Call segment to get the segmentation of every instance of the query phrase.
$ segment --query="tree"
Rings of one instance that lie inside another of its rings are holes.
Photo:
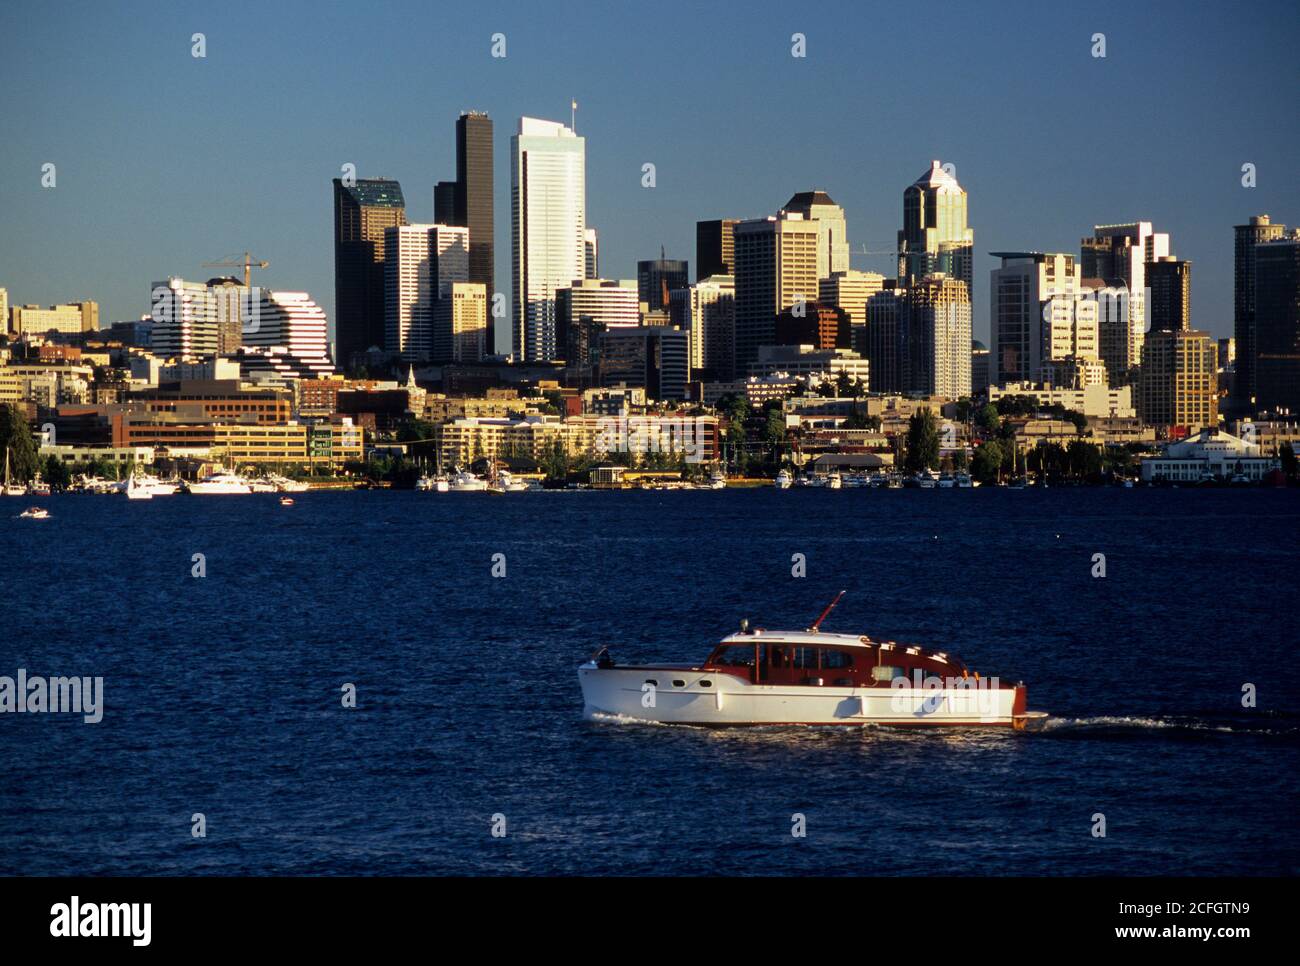
[[[1288,441],[1283,444],[1280,450],[1280,455],[1281,467],[1285,476],[1288,481],[1294,482],[1297,475],[1297,457],[1292,443]]]
[[[982,482],[991,482],[997,479],[1004,457],[1001,446],[995,440],[988,440],[978,447],[975,452],[972,467],[973,475]]]
[[[999,411],[996,406],[987,403],[979,412],[976,417],[976,422],[988,435],[995,435],[998,431],[1000,427]]]
[[[0,406],[0,449],[9,454],[9,471],[12,480],[20,483],[30,481],[37,473],[39,460],[29,424],[24,414],[15,406],[5,404]]]
[[[939,464],[939,455],[940,441],[935,416],[928,407],[916,411],[910,419],[906,442],[905,469],[910,472],[918,472],[924,469],[936,468]]]
[[[52,491],[63,491],[72,483],[72,476],[67,464],[51,453],[46,459],[42,474]]]

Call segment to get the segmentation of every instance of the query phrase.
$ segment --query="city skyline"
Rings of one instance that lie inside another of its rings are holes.
[[[113,23],[108,11],[89,10],[77,21],[24,25],[30,43],[0,65],[0,109],[9,122],[0,180],[7,229],[0,240],[0,279],[11,305],[98,301],[103,325],[148,313],[143,282],[170,276],[207,278],[202,262],[245,248],[272,262],[259,279],[267,287],[309,292],[335,324],[327,185],[350,162],[360,178],[389,177],[401,182],[411,223],[432,220],[434,185],[456,178],[455,122],[462,110],[482,110],[494,119],[496,273],[499,290],[509,293],[509,137],[520,115],[568,121],[569,99],[578,100],[577,133],[587,140],[587,221],[601,231],[601,275],[633,278],[637,261],[659,256],[694,261],[696,221],[769,216],[794,192],[824,189],[844,208],[851,248],[888,253],[902,224],[901,193],[935,157],[955,165],[976,231],[974,335],[990,342],[987,299],[980,292],[1001,249],[1076,252],[1094,225],[1150,220],[1172,236],[1174,256],[1195,263],[1192,325],[1221,337],[1233,335],[1233,227],[1262,212],[1285,224],[1296,221],[1300,192],[1291,174],[1298,136],[1258,91],[1293,71],[1269,12],[1247,20],[1219,10],[1191,25],[1171,16],[1159,47],[1145,38],[1138,16],[1116,7],[1076,14],[1019,9],[1011,29],[993,37],[976,12],[954,7],[923,41],[862,42],[852,29],[825,30],[826,17],[789,12],[740,25],[714,12],[692,13],[697,38],[680,39],[666,22],[620,31],[618,14],[597,10],[574,28],[517,7],[469,13],[450,24],[447,79],[433,94],[384,82],[419,56],[416,44],[402,39],[368,82],[335,80],[326,69],[344,22],[336,14],[303,24],[300,5],[260,12],[258,32],[235,30],[209,13],[167,9],[144,29]],[[775,83],[760,94],[733,77],[714,78],[702,99],[700,55],[721,45],[765,67]],[[168,116],[198,118],[162,152],[147,149]],[[1012,55],[1047,79],[1027,94],[1004,63]],[[892,255],[854,255],[851,267],[891,275]],[[940,54],[927,72],[905,71],[926,44]],[[806,115],[832,136],[787,136]],[[109,43],[117,58],[82,62],[74,54]],[[837,5],[844,26],[870,25],[868,13]],[[166,90],[147,84],[150,63],[169,70]],[[353,57],[374,53],[365,39],[344,30]],[[1074,111],[1043,111],[1037,100],[1069,97]],[[1108,109],[1100,121],[1075,91],[1085,89]],[[205,29],[206,58],[191,57],[191,34]],[[806,58],[791,57],[791,34],[806,33]],[[1258,188],[1242,188],[1241,164],[1255,164]],[[1090,38],[1106,32],[1107,58],[1092,57]],[[1141,99],[1130,90],[1134,69],[1150,79]],[[491,57],[492,34],[505,34],[506,57]],[[56,187],[40,186],[45,163],[56,164]],[[410,9],[411,36],[433,14]],[[655,188],[641,187],[646,163],[655,164]],[[193,218],[161,217],[183,202]],[[603,39],[600,49],[582,47],[589,31]],[[1244,64],[1269,64],[1268,72],[1246,75]],[[507,334],[496,321],[496,348],[505,349]],[[1109,129],[1123,150],[1102,149]],[[263,85],[276,96],[244,96]],[[957,83],[968,71],[985,83]]]

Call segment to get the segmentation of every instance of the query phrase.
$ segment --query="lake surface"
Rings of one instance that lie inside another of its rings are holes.
[[[966,491],[791,490],[430,494],[407,492],[303,493],[286,509],[271,495],[126,499],[71,495],[47,499],[51,520],[14,520],[29,499],[0,503],[0,674],[103,676],[104,719],[95,725],[69,714],[0,714],[0,874],[1295,874],[1300,871],[1296,606],[1300,598],[1300,491],[1066,489],[1013,491],[984,488]],[[768,628],[808,626],[840,588],[849,593],[823,627],[948,649],[982,672],[1029,683],[1029,706],[1054,715],[1044,734],[831,728],[717,730],[584,720],[575,667],[606,642],[618,661],[696,662],[743,617]],[[791,577],[794,553],[806,555],[807,577]],[[344,684],[356,684],[357,708],[342,707]],[[193,554],[205,554],[206,577],[191,577]],[[1257,708],[1242,708],[1244,684],[1257,688]],[[493,554],[505,554],[506,577],[492,577]],[[206,838],[191,835],[194,813],[206,817]],[[806,837],[791,836],[795,812],[806,817]],[[1096,553],[1105,554],[1106,577],[1091,576]],[[1105,815],[1106,837],[1093,837],[1094,814]],[[493,816],[505,816],[505,837],[492,837]]]

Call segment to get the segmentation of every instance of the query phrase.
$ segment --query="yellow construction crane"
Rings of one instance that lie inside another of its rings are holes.
[[[269,267],[269,261],[261,260],[255,260],[246,250],[241,261],[234,257],[228,257],[220,261],[202,263],[203,268],[237,268],[242,266],[244,270],[244,286],[248,288],[251,284],[251,268],[265,269]]]

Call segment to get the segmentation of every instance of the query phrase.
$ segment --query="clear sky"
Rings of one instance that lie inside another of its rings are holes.
[[[1289,225],[1299,224],[1300,9],[1295,2],[1048,3],[627,3],[131,2],[5,2],[0,15],[0,280],[14,304],[97,299],[103,324],[148,312],[150,283],[172,274],[200,280],[220,272],[200,265],[246,249],[271,262],[261,284],[311,292],[333,320],[332,180],[351,161],[361,175],[399,178],[412,221],[431,221],[433,182],[454,177],[454,122],[461,109],[486,110],[496,121],[497,286],[509,286],[509,138],[521,114],[568,121],[570,98],[579,101],[578,130],[587,140],[588,221],[601,231],[601,275],[634,278],[636,259],[667,255],[693,260],[696,219],[770,215],[798,189],[823,188],[846,210],[851,245],[876,251],[894,248],[903,191],[936,158],[951,163],[968,194],[976,245],[974,330],[987,342],[989,251],[1022,249],[1075,252],[1093,224],[1145,219],[1171,234],[1174,253],[1193,262],[1193,324],[1223,336],[1232,333],[1232,226],[1260,212]],[[853,267],[894,274],[889,255],[854,256]],[[491,34],[506,34],[507,57],[491,58]],[[190,56],[194,32],[206,34],[207,58]],[[807,35],[807,57],[790,56],[794,32]],[[56,164],[56,188],[41,187],[42,164]],[[657,187],[641,187],[641,165],[657,167]],[[1257,188],[1243,188],[1241,166],[1256,164]],[[1090,55],[1097,32],[1106,34],[1106,58]]]

